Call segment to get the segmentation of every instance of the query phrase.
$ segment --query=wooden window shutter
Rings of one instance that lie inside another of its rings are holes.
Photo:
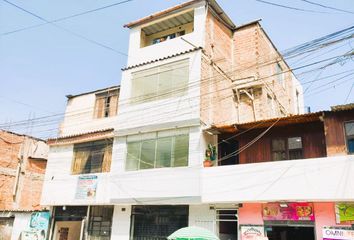
[[[104,117],[104,111],[105,97],[103,96],[98,96],[96,97],[95,114],[95,118],[100,118]]]
[[[111,97],[109,109],[109,116],[115,116],[117,115],[118,101],[118,95],[112,95]]]
[[[110,170],[111,163],[112,159],[112,144],[108,144],[105,148],[103,161],[102,166],[102,172],[109,172]]]

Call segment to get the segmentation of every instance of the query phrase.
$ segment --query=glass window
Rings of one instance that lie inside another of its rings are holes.
[[[162,99],[174,96],[178,96],[185,95],[187,92],[189,77],[189,60],[187,59],[152,68],[133,73],[132,78],[131,103],[137,103],[153,101],[158,99]]]
[[[102,172],[109,172],[111,163],[113,139],[106,139],[102,140],[84,143],[74,145],[74,155],[72,171],[73,174],[95,173]]]
[[[292,138],[287,138],[273,139],[272,142],[272,159],[275,161],[282,160],[301,159],[303,158],[302,141],[301,137],[290,137]]]
[[[171,136],[163,136],[163,133],[162,136],[150,139],[138,141],[132,141],[127,143],[126,170],[135,170],[156,168],[169,167],[179,167],[188,165],[189,143],[189,135],[187,134]]]
[[[349,123],[345,123],[345,129],[346,139],[347,149],[348,153],[354,153],[354,122],[347,122]]]

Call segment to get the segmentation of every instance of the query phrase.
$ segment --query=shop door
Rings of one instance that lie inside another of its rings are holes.
[[[238,232],[237,214],[237,210],[217,210],[218,231],[220,240],[237,240]]]
[[[308,226],[267,226],[266,229],[266,233],[269,240],[315,240],[315,234],[314,227]]]
[[[13,226],[14,218],[0,218],[0,240],[9,240],[11,239],[12,231]]]
[[[55,227],[54,240],[79,240],[80,238],[81,232],[81,228],[82,222],[80,221],[59,221],[55,223]]]

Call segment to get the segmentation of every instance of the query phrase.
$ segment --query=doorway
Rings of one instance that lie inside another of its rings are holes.
[[[315,240],[315,231],[313,226],[266,226],[266,236],[267,236],[269,240]]]
[[[82,221],[59,221],[55,223],[54,234],[54,240],[76,240],[80,239],[82,223]]]
[[[237,240],[238,234],[237,212],[237,210],[230,209],[228,209],[226,210],[217,210],[218,231],[220,240]]]
[[[239,164],[239,161],[238,154],[235,154],[235,151],[237,151],[239,147],[238,141],[232,138],[228,135],[224,136],[218,136],[218,140],[219,144],[218,146],[219,158],[221,161],[219,159],[218,165],[234,165]]]

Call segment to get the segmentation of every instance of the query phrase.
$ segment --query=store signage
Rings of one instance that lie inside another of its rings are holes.
[[[339,229],[333,228],[325,228],[324,230],[323,228],[322,234],[323,240],[354,240],[354,230]]]
[[[336,217],[337,223],[345,223],[349,224],[354,223],[354,203],[336,203],[335,207]]]
[[[80,176],[78,177],[78,181],[75,198],[78,199],[95,199],[96,195],[97,186],[98,180],[98,176],[96,175],[91,175],[87,176]]]
[[[47,239],[48,229],[49,224],[50,214],[49,212],[35,212],[31,214],[30,222],[29,223],[28,230],[22,232],[21,236],[21,240],[43,240]]]
[[[241,240],[269,240],[267,239],[269,238],[265,237],[264,230],[264,226],[246,225],[242,225],[240,226],[241,234]]]
[[[284,220],[301,221],[305,220],[312,221],[315,221],[313,204],[311,203],[268,203],[262,205],[262,211],[263,219],[266,220]]]

